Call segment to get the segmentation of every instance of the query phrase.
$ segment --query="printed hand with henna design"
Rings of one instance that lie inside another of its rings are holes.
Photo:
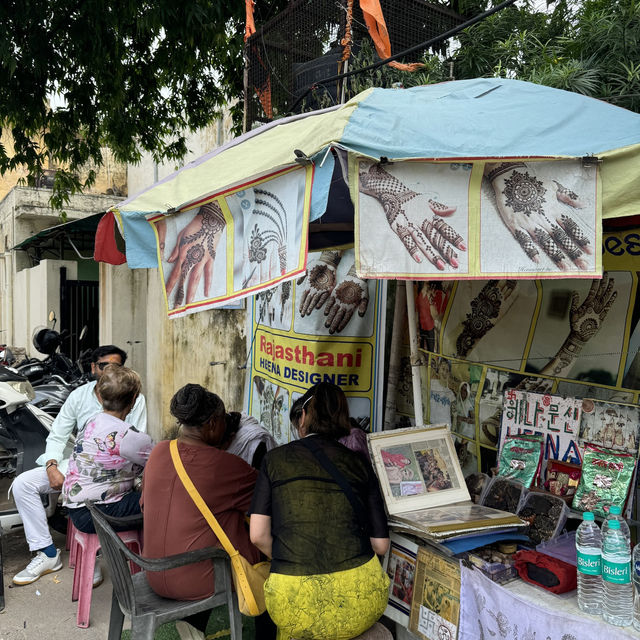
[[[332,293],[336,285],[336,270],[342,256],[342,251],[332,251],[328,250],[322,252],[318,261],[307,269],[307,273],[303,277],[298,279],[297,284],[301,285],[308,277],[308,281],[300,297],[300,302],[299,309],[301,317],[309,316],[314,309],[320,309]]]
[[[166,220],[161,218],[156,224],[156,229],[158,237],[159,248],[160,252],[160,259],[164,261],[164,254],[166,234]]]
[[[390,227],[399,238],[410,255],[417,263],[421,263],[424,255],[438,270],[444,270],[447,264],[456,269],[459,265],[454,247],[461,251],[467,251],[464,239],[448,224],[441,217],[450,215],[455,211],[455,207],[450,207],[409,189],[399,180],[389,173],[380,164],[372,164],[368,169],[360,173],[360,192],[374,198],[381,204]],[[423,217],[429,208],[434,214],[431,219]],[[413,220],[422,219],[418,223]]]
[[[486,165],[485,174],[492,186],[496,197],[496,206],[501,219],[528,257],[535,263],[539,263],[541,249],[562,271],[569,268],[568,261],[572,261],[579,269],[585,270],[589,267],[581,256],[592,253],[590,242],[573,217],[574,210],[584,208],[579,196],[556,180],[546,185],[522,162],[507,162]],[[557,203],[564,207],[565,211],[560,210]]]
[[[356,274],[355,263],[349,270],[345,277],[334,290],[325,307],[324,314],[327,318],[325,325],[330,334],[342,331],[351,319],[356,308],[360,317],[365,315],[369,301],[368,281],[359,278]]]
[[[186,303],[192,302],[195,297],[198,286],[204,272],[204,296],[208,297],[213,273],[213,268],[217,247],[226,225],[224,216],[218,204],[215,201],[202,206],[194,218],[179,234],[172,252],[168,259],[174,266],[170,275],[166,282],[166,292],[168,297],[177,285],[173,308],[181,306],[185,298],[185,283],[188,277],[188,285],[186,295]]]
[[[518,283],[513,280],[489,280],[471,302],[471,312],[466,314],[466,318],[461,324],[460,331],[456,340],[456,356],[461,357],[467,356],[476,345],[496,324],[506,313],[517,296],[511,296]]]
[[[579,293],[573,292],[570,310],[570,333],[555,356],[543,369],[540,373],[566,378],[574,361],[581,351],[586,343],[597,334],[617,297],[617,291],[614,291],[615,280],[607,276],[606,271],[601,280],[593,280],[590,290],[583,303],[579,306]]]

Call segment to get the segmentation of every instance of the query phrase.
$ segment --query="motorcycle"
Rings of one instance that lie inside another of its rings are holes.
[[[35,467],[37,459],[45,449],[45,443],[53,422],[53,417],[30,402],[35,398],[34,390],[30,382],[11,368],[0,365],[0,526],[6,531],[22,524],[13,500],[9,495],[9,488],[15,477],[24,471]],[[45,504],[48,518],[56,516],[57,499],[53,498]]]

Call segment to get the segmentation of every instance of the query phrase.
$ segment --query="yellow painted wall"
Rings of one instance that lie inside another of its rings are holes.
[[[80,173],[80,178],[84,179],[91,169],[96,171],[97,175],[95,184],[83,192],[89,194],[106,194],[110,193],[116,196],[127,196],[127,169],[126,164],[116,162],[112,152],[106,146],[102,150],[103,158],[103,166],[98,168],[92,163],[87,164]],[[20,179],[27,179],[28,172],[24,166],[16,170],[0,176],[0,201],[4,198],[9,191],[19,183]],[[7,150],[10,155],[13,151],[13,141],[9,131],[3,128],[0,142]],[[47,169],[55,169],[59,165],[53,165]]]

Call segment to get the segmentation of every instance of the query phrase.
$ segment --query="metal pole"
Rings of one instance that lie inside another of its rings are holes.
[[[424,426],[423,415],[423,409],[421,389],[420,368],[424,363],[418,349],[417,328],[413,281],[406,281],[405,284],[407,307],[407,314],[409,330],[411,368],[415,418],[416,426],[420,427]]]

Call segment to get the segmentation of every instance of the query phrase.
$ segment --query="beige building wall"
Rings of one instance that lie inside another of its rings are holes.
[[[46,324],[49,311],[53,310],[60,318],[59,299],[60,267],[67,267],[67,279],[77,279],[77,262],[64,260],[44,260],[34,268],[26,252],[11,249],[38,232],[60,223],[58,213],[49,208],[50,190],[25,187],[13,187],[0,203],[0,342],[19,347],[26,347],[28,355],[40,357],[31,347],[31,333],[36,326]],[[91,194],[72,196],[66,208],[69,221],[80,219],[105,210],[114,203],[114,197]]]
[[[127,196],[127,169],[126,164],[118,163],[110,149],[104,146],[101,150],[103,158],[103,165],[99,167],[92,163],[88,163],[79,173],[80,179],[85,179],[91,169],[97,172],[95,184],[84,190],[84,194],[108,194],[118,196]],[[0,176],[0,201],[16,186],[19,185],[21,180],[26,180],[28,175],[27,167],[21,167],[13,171]],[[5,128],[1,130],[0,142],[11,156],[13,152],[13,140],[9,130]],[[45,169],[54,170],[60,167],[56,164],[51,164]],[[50,196],[51,190],[42,190]]]
[[[18,272],[15,277],[15,292],[13,308],[13,339],[9,344],[25,347],[29,356],[43,358],[33,347],[31,339],[34,329],[40,326],[48,326],[48,316],[51,311],[55,312],[56,319],[60,319],[60,268],[65,267],[67,271],[67,278],[71,280],[77,279],[77,263],[72,261],[44,260],[35,267]]]
[[[163,290],[158,269],[129,269],[127,265],[117,266],[102,264],[100,269],[101,302],[100,333],[101,343],[111,342],[123,347],[129,354],[131,366],[141,374],[148,407],[148,431],[156,440],[166,437],[176,424],[169,412],[170,399],[178,388],[189,382],[201,384],[221,396],[228,410],[242,410],[245,370],[241,369],[246,357],[245,312],[240,310],[211,310],[173,320],[167,319]],[[173,165],[156,166],[150,157],[145,157],[139,165],[129,168],[128,178],[129,192],[134,195],[180,168]],[[188,144],[190,151],[184,165],[227,141],[230,136],[230,118],[191,137]]]

